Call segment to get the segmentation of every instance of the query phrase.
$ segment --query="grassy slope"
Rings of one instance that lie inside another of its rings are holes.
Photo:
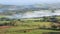
[[[41,25],[46,24],[48,27],[49,22],[44,23],[46,22],[33,22],[31,23],[23,23],[22,25],[9,28],[6,29],[2,28],[4,29],[0,29],[1,32],[0,33],[3,34],[42,34],[42,32],[60,32],[60,31],[50,30],[45,30],[41,29],[37,30],[32,30],[31,32],[23,33],[25,32],[21,32],[18,30],[29,29],[35,28],[40,26],[38,25]],[[19,32],[16,32],[14,31],[18,31]],[[28,25],[25,25],[26,24]]]
[[[25,29],[37,28],[38,27],[45,24],[48,28],[49,27],[51,23],[52,22],[28,22],[26,23],[21,23],[20,26],[17,26],[5,29],[6,28],[1,29],[0,27],[0,34],[42,34],[42,32],[60,32],[60,31],[50,30],[45,30],[41,29],[37,30],[33,30],[30,32],[25,33],[23,32],[14,32],[17,31]],[[4,23],[6,21],[0,21],[0,23],[3,22]],[[8,20],[7,22],[9,22]],[[1,18],[1,17],[0,16],[0,18]]]

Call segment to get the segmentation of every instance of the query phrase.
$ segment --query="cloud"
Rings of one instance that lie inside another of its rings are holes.
[[[0,3],[5,4],[13,4],[17,5],[18,3],[18,5],[23,4],[29,4],[40,3],[54,3],[58,2],[56,3],[60,2],[60,0],[0,0]]]

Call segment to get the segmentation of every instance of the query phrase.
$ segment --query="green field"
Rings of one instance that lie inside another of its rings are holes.
[[[12,26],[10,28],[0,28],[0,34],[42,34],[43,32],[60,32],[60,31],[57,31],[57,30],[35,29],[35,28],[40,28],[41,26],[46,25],[46,27],[49,27],[51,23],[51,22],[31,22],[31,23],[29,22],[28,23],[25,22],[25,23],[19,23],[20,25],[19,26]],[[33,29],[33,30],[30,31],[27,31],[27,29]],[[27,31],[27,32],[24,32],[24,31]],[[35,30],[34,29],[35,29]]]
[[[35,20],[35,19],[27,19],[22,21],[14,20],[9,21],[3,20],[5,21],[0,21],[0,24],[1,25],[7,24],[11,23],[13,25],[12,22],[13,24],[14,22],[14,26],[13,26],[7,25],[10,27],[7,28],[3,27],[2,29],[1,26],[0,27],[0,34],[43,34],[45,32],[60,32],[60,30],[47,29],[40,29],[43,28],[51,28],[51,25],[54,23],[50,22],[45,22],[41,21],[41,23],[39,20],[43,20],[43,18],[36,18],[36,20],[38,20],[37,22],[33,20]],[[59,18],[60,18],[60,17],[55,17],[58,18],[58,21],[60,21]],[[0,17],[0,18],[4,18],[2,17]],[[32,31],[29,30],[30,28],[31,30]],[[48,20],[47,18],[46,20]]]

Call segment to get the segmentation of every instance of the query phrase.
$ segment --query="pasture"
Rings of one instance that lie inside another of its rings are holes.
[[[36,18],[36,20],[34,19],[32,20],[31,18],[29,21],[29,19],[21,21],[16,19],[17,20],[7,20],[9,21],[4,20],[0,21],[0,34],[43,34],[43,32],[60,32],[60,29],[57,30],[52,28],[51,26],[54,24],[51,22],[44,21],[40,21],[38,20],[43,20],[43,18]],[[60,17],[55,17],[58,18],[58,21],[60,21],[59,18],[60,18]],[[44,19],[47,20],[49,19]],[[1,18],[2,18],[2,17],[1,16]],[[35,21],[34,22],[34,20],[35,20]],[[51,28],[51,29],[50,30],[50,28]]]
[[[19,21],[17,21],[18,25],[17,26],[13,26],[3,27],[3,25],[1,29],[0,27],[0,34],[42,34],[44,32],[60,32],[60,31],[56,30],[52,30],[44,29],[40,29],[40,27],[44,28],[43,24],[44,25],[45,25],[46,28],[49,28],[50,27],[52,23],[50,22],[27,22],[23,23]]]

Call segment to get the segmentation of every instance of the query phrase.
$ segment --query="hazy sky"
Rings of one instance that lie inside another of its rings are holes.
[[[5,4],[9,4],[20,5],[25,5],[38,3],[56,3],[60,2],[60,0],[0,0],[0,3]]]

